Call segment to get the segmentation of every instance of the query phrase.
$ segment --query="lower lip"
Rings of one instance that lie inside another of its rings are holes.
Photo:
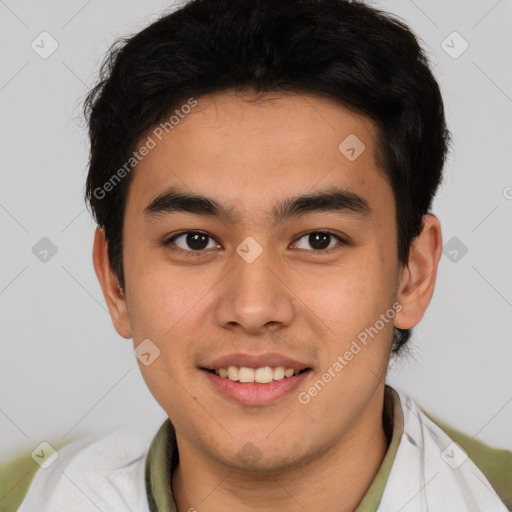
[[[223,378],[212,372],[206,370],[202,370],[206,376],[218,391],[229,398],[241,404],[254,406],[271,404],[276,402],[299,387],[307,377],[311,371],[309,369],[291,377],[286,377],[280,380],[270,382],[266,384],[234,382],[227,378]]]

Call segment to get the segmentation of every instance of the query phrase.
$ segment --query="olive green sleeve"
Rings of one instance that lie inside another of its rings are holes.
[[[22,450],[8,460],[0,462],[0,512],[16,512],[27,494],[30,485],[36,473],[40,468],[39,464],[33,459],[29,450]],[[58,450],[70,443],[78,439],[78,436],[63,442],[59,441],[52,442],[52,446]]]
[[[4,462],[0,465],[0,512],[15,512],[22,502],[26,494],[36,472],[40,467],[29,454],[17,455],[8,461]]]

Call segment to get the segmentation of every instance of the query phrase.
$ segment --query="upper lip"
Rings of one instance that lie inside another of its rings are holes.
[[[295,371],[300,371],[309,368],[308,365],[297,360],[275,352],[268,352],[258,354],[236,353],[225,354],[209,361],[201,367],[205,369],[212,370],[220,368],[226,368],[230,366],[246,367],[251,368],[258,368],[267,366],[274,367],[282,366],[285,368],[291,368]]]

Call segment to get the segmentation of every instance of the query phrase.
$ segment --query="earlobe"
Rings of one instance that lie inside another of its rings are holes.
[[[98,226],[95,232],[93,248],[93,265],[98,279],[115,328],[119,335],[125,338],[131,338],[132,336],[128,313],[125,298],[118,281],[111,267],[108,255],[108,242],[106,239],[104,229]]]
[[[401,311],[395,316],[395,327],[402,329],[410,329],[419,323],[425,312],[431,300],[434,290],[438,266],[442,251],[442,235],[440,222],[433,214],[423,215],[422,232],[412,241],[407,265],[402,270],[398,289],[397,298],[402,307]]]

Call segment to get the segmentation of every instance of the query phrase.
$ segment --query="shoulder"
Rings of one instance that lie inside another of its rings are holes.
[[[48,469],[60,455],[63,448],[67,445],[73,445],[77,440],[70,440],[67,442],[58,442],[54,441],[41,443],[33,450],[28,449],[20,450],[8,459],[0,462],[0,512],[9,512],[18,510],[38,470]]]
[[[18,454],[5,461],[0,464],[0,512],[13,512],[17,510],[24,498],[33,479],[36,472],[39,467],[31,457],[31,453],[22,453],[18,452]]]
[[[512,511],[512,452],[505,449],[492,447],[451,426],[423,409],[424,414],[442,430],[456,443],[466,452],[468,456],[486,477],[493,487],[508,509]]]
[[[503,512],[512,510],[512,471],[511,462],[512,453],[508,450],[491,447],[448,425],[431,414],[412,397],[400,390],[393,389],[395,402],[395,418],[394,429],[400,433],[400,442],[383,497],[389,503],[401,506],[401,501],[406,495],[413,496],[408,502],[407,510],[426,510],[425,506],[426,502],[432,510],[473,511],[486,512],[490,510]],[[425,483],[426,475],[429,475],[429,480]],[[396,496],[401,497],[397,502]]]
[[[98,508],[125,510],[124,499],[128,498],[133,503],[140,504],[139,510],[144,510],[147,505],[144,484],[145,457],[155,431],[154,426],[144,428],[124,428],[113,431],[91,434],[62,446],[51,442],[44,445],[42,449],[19,455],[0,466],[3,498],[0,502],[0,512],[23,511],[53,512],[64,511],[70,503],[82,510],[98,510]]]

